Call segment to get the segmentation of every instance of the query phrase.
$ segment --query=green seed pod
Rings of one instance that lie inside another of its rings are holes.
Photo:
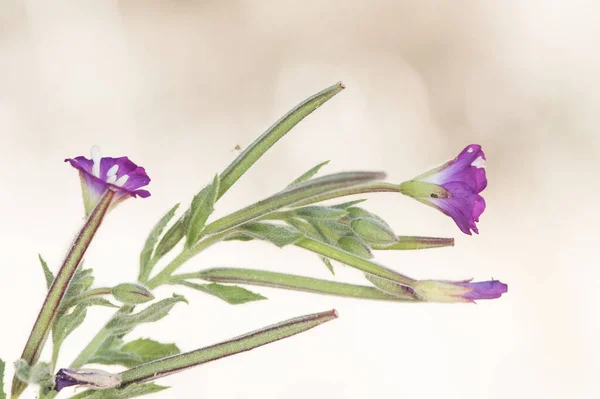
[[[154,299],[154,297],[150,291],[142,285],[131,283],[123,283],[116,286],[112,289],[112,295],[119,301],[125,304],[135,305],[144,303],[150,301]]]
[[[373,258],[373,255],[368,247],[363,241],[358,238],[354,236],[344,236],[339,239],[338,242],[339,247],[346,251],[364,258],[369,259]]]
[[[357,235],[368,243],[377,244],[390,244],[397,241],[397,237],[388,225],[372,218],[361,217],[354,219],[351,223],[351,227]]]

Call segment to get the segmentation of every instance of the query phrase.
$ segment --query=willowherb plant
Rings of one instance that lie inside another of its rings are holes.
[[[127,335],[140,324],[160,321],[174,306],[187,300],[181,295],[155,300],[152,290],[162,285],[186,286],[235,305],[267,299],[240,286],[261,286],[354,298],[404,302],[467,302],[497,298],[507,291],[507,285],[495,280],[480,282],[462,281],[416,280],[372,261],[375,252],[382,250],[410,250],[452,246],[453,238],[398,236],[382,218],[360,206],[362,199],[323,205],[323,201],[372,192],[393,192],[405,194],[438,209],[452,218],[463,233],[478,232],[476,224],[486,205],[480,194],[487,184],[484,166],[485,156],[479,145],[469,145],[454,159],[433,170],[400,184],[384,183],[385,173],[364,171],[344,172],[314,178],[326,162],[318,165],[303,174],[281,191],[219,219],[210,221],[215,204],[256,161],[300,121],[343,89],[343,84],[339,83],[307,99],[289,112],[259,137],[192,199],[190,206],[176,218],[180,205],[175,205],[154,226],[141,250],[138,282],[124,282],[114,287],[93,287],[92,269],[83,268],[83,257],[98,228],[113,207],[130,197],[147,197],[151,194],[143,188],[151,182],[146,172],[126,157],[116,158],[103,157],[94,146],[90,159],[80,156],[66,160],[80,173],[86,221],[55,276],[40,255],[48,289],[48,293],[20,359],[15,364],[11,398],[17,399],[30,383],[39,386],[41,398],[52,398],[65,387],[76,386],[88,388],[73,398],[131,398],[167,389],[151,381],[176,372],[264,345],[308,330],[337,317],[335,310],[293,318],[218,344],[181,354],[177,346],[148,339],[126,340]],[[315,253],[333,274],[333,260],[365,273],[365,285],[356,285],[283,273],[235,268],[212,268],[184,274],[175,274],[183,264],[208,247],[227,240],[266,241],[281,247],[293,245]],[[108,306],[119,308],[70,365],[58,365],[57,360],[62,346],[71,333],[85,321],[86,311],[89,306]],[[117,374],[85,367],[89,365],[121,365],[126,369]],[[45,363],[38,360],[51,332],[52,358]],[[162,258],[177,247],[182,251],[168,263],[159,267]],[[4,363],[0,360],[0,382],[4,371]],[[0,399],[6,398],[0,388]],[[120,302],[118,307],[110,299]]]

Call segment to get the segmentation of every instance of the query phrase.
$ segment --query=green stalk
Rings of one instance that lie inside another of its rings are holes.
[[[351,187],[352,186],[361,185],[373,180],[385,177],[385,174],[381,172],[344,172],[326,176],[308,181],[294,186],[272,196],[226,216],[208,225],[203,231],[203,235],[213,234],[236,227],[242,224],[253,220],[280,209],[284,207],[322,195]]]
[[[174,272],[185,262],[205,249],[229,236],[233,232],[229,231],[226,231],[221,233],[210,236],[199,242],[194,246],[188,249],[185,249],[175,258],[159,273],[146,284],[149,289],[154,289],[159,286],[166,283]]]
[[[250,350],[297,334],[306,331],[326,322],[338,318],[335,310],[298,317],[282,322],[238,337],[221,343],[193,351],[150,362],[120,373],[123,380],[122,388],[129,384],[149,381],[159,378],[196,366],[222,358]]]
[[[21,358],[31,366],[36,364],[56,317],[60,304],[73,277],[89,245],[101,223],[110,205],[115,192],[109,189],[93,210],[71,247],[49,290],[22,354]],[[28,385],[14,376],[12,384],[11,398],[15,399],[19,397]]]
[[[371,182],[366,184],[350,187],[342,188],[338,190],[329,192],[295,203],[294,206],[304,206],[328,200],[352,195],[379,192],[399,192],[399,185],[383,182]]]
[[[454,246],[454,238],[423,237],[419,236],[398,236],[398,241],[390,245],[372,244],[371,248],[375,250],[411,250],[435,248],[451,246]]]
[[[339,82],[334,85],[308,98],[296,106],[280,119],[276,122],[239,155],[220,175],[220,184],[218,198],[222,197],[235,182],[268,150],[297,124],[303,119],[346,87],[341,82]]]
[[[195,273],[191,273],[173,276],[173,282],[195,278],[217,283],[234,283],[247,285],[260,286],[307,292],[311,293],[344,297],[362,299],[394,301],[414,301],[416,297],[406,294],[401,297],[388,294],[372,286],[363,286],[318,279],[295,275],[258,270],[234,268],[212,268]]]
[[[374,275],[397,283],[405,286],[412,287],[417,281],[378,264],[322,242],[311,238],[305,237],[295,243],[295,245],[337,261],[360,270],[366,273]]]

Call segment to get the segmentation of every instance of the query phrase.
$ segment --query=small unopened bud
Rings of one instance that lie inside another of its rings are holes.
[[[435,302],[475,302],[475,300],[499,298],[503,294],[507,292],[507,285],[496,280],[477,282],[472,282],[469,280],[455,282],[451,281],[422,280],[416,282],[413,288],[416,296],[426,301]]]
[[[60,369],[55,377],[55,390],[58,392],[66,387],[75,386],[97,390],[116,388],[122,384],[122,378],[117,374],[113,374],[102,370],[90,369],[81,369],[77,370],[65,369]]]
[[[379,244],[389,244],[397,241],[397,237],[388,225],[382,222],[372,218],[366,218],[362,217],[353,220],[351,223],[351,227],[357,235],[368,243]]]
[[[346,251],[364,258],[369,259],[374,258],[370,250],[364,242],[358,238],[353,236],[343,236],[338,240],[338,244],[342,249]]]
[[[125,304],[135,305],[144,303],[150,301],[154,299],[154,297],[150,291],[142,285],[130,283],[124,283],[116,286],[112,289],[112,295],[119,301]]]

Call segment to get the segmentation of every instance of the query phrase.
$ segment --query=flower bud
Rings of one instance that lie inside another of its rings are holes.
[[[417,297],[426,301],[433,302],[468,302],[473,303],[477,300],[484,299],[493,299],[498,298],[503,294],[507,292],[507,285],[496,280],[472,283],[470,280],[453,282],[451,281],[423,280],[416,282],[414,287],[414,291]]]
[[[66,387],[72,386],[76,386],[98,390],[109,389],[118,387],[122,383],[122,378],[117,374],[113,374],[102,370],[90,369],[81,369],[77,370],[65,369],[60,369],[55,377],[55,390],[58,392]]]
[[[389,244],[397,241],[397,237],[388,225],[372,218],[359,217],[361,218],[354,219],[351,223],[352,228],[357,235],[368,243],[379,244]]]
[[[144,303],[150,301],[154,299],[154,297],[150,291],[142,285],[130,283],[123,283],[116,286],[112,289],[112,294],[116,299],[125,304],[135,305]]]
[[[363,241],[358,238],[354,236],[343,236],[338,240],[338,244],[342,249],[346,251],[364,258],[369,259],[373,258],[373,255],[368,247]]]

